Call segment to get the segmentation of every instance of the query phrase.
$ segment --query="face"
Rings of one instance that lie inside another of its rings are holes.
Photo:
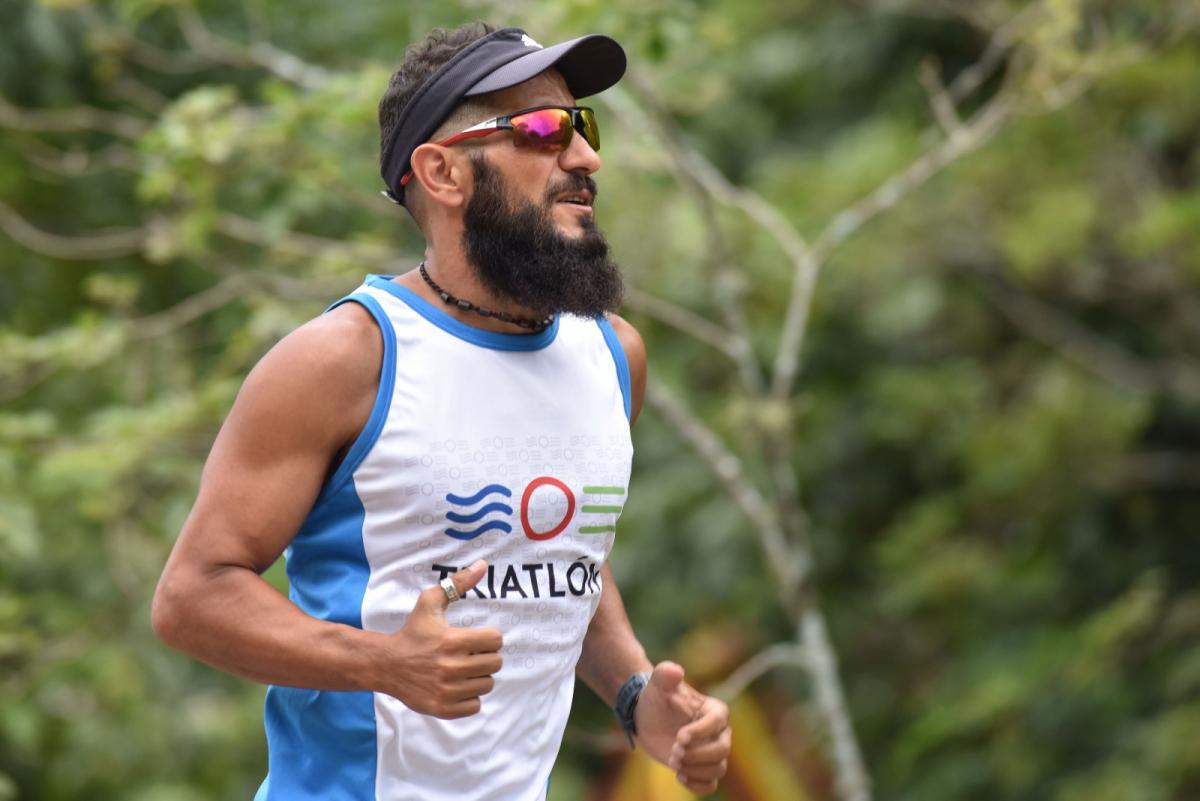
[[[524,305],[539,315],[563,312],[593,317],[617,308],[623,290],[619,269],[608,257],[608,245],[594,221],[592,205],[598,189],[590,175],[600,167],[599,157],[578,133],[565,151],[550,153],[514,148],[509,137],[499,136],[470,155],[475,184],[463,216],[463,246],[466,254],[489,291]],[[575,105],[562,77],[550,70],[517,87],[496,94],[499,107],[513,110],[546,104]]]
[[[514,196],[499,172],[482,153],[471,156],[475,187],[463,215],[463,250],[488,292],[521,304],[539,316],[566,313],[595,318],[618,307],[623,288],[620,270],[609,258],[607,242],[589,215],[580,219],[578,234],[566,233],[554,213],[555,198],[563,192],[581,191],[591,179],[585,176],[567,175],[574,182],[555,185],[536,201]]]
[[[568,148],[560,152],[541,152],[513,147],[511,133],[501,133],[481,141],[481,150],[496,169],[515,200],[542,203],[547,195],[554,195],[549,210],[555,223],[566,236],[583,236],[594,216],[593,205],[596,187],[590,176],[599,170],[601,163],[599,156],[578,133],[574,135]],[[489,103],[500,114],[543,105],[575,106],[576,102],[561,75],[555,69],[550,69],[519,85],[495,93],[489,97]]]

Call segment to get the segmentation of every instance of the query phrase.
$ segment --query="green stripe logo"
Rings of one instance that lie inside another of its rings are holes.
[[[614,486],[585,486],[581,489],[585,495],[592,496],[592,503],[584,502],[579,509],[583,514],[612,515],[619,515],[623,508],[623,497],[626,491],[624,487]],[[577,532],[581,534],[599,534],[616,532],[615,522],[603,523],[598,522],[593,524],[581,525]]]

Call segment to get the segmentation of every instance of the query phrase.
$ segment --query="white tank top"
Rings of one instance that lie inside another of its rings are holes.
[[[386,633],[401,629],[420,592],[482,557],[490,566],[479,586],[446,611],[449,626],[498,628],[503,634],[503,664],[477,715],[449,721],[415,713],[395,698],[380,693],[323,691],[273,686],[268,691],[265,716],[270,770],[255,799],[426,801],[474,799],[536,801],[543,799],[571,706],[575,666],[601,591],[599,572],[613,544],[616,523],[627,494],[632,452],[629,430],[629,372],[623,351],[608,321],[561,316],[542,334],[500,334],[465,325],[385,276],[369,276],[363,286],[339,303],[358,302],[374,315],[383,335],[384,355],[378,396],[368,423],[322,491],[286,554],[291,600],[315,617]]]

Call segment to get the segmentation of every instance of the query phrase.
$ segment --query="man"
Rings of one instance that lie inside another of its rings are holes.
[[[696,792],[711,792],[725,771],[731,736],[726,705],[687,686],[679,664],[651,664],[634,635],[606,560],[627,488],[632,450],[628,431],[642,404],[646,357],[638,332],[610,311],[620,299],[621,279],[593,218],[599,139],[593,112],[576,107],[576,98],[611,87],[625,71],[624,51],[609,37],[588,36],[545,49],[521,30],[477,25],[434,34],[410,51],[381,102],[382,170],[390,198],[406,207],[428,240],[423,264],[401,277],[371,276],[359,290],[281,341],[251,372],[212,449],[196,502],[163,573],[154,604],[154,628],[166,642],[229,672],[271,684],[265,706],[270,768],[258,799],[543,799],[569,711],[575,673],[612,705],[631,739]],[[291,600],[279,596],[259,575],[286,552]]]

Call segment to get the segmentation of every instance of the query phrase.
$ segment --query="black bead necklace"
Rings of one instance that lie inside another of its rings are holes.
[[[423,279],[441,298],[446,304],[455,306],[463,311],[472,311],[486,318],[493,318],[519,326],[535,333],[540,333],[550,326],[554,320],[554,316],[549,316],[543,319],[522,318],[500,311],[493,311],[476,305],[466,300],[460,299],[441,288],[431,277],[426,270],[425,263],[421,262],[418,268],[420,274]]]

